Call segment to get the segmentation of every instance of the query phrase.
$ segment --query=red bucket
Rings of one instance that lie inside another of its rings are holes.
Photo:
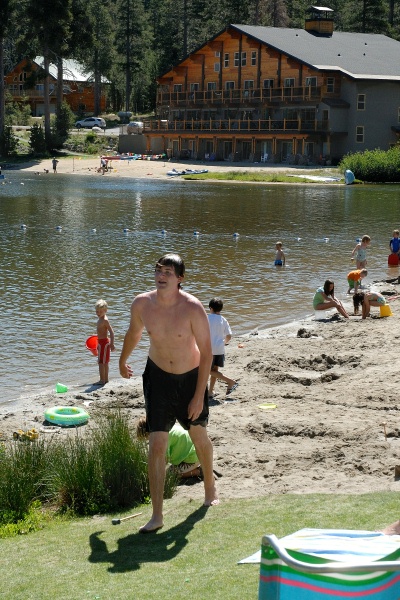
[[[94,356],[98,356],[97,345],[98,347],[98,336],[96,335],[91,335],[86,341],[86,347]]]

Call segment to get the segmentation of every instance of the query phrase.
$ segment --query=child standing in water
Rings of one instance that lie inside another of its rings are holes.
[[[282,248],[284,244],[280,241],[279,240],[276,244],[276,246],[275,263],[274,261],[275,266],[284,266],[285,264],[285,255]]]
[[[97,346],[98,354],[98,361],[100,380],[95,385],[104,385],[108,382],[109,372],[110,350],[115,351],[114,340],[114,332],[106,314],[108,309],[107,302],[101,299],[96,302],[95,308],[98,318],[97,325],[98,347]]]
[[[398,264],[400,256],[400,239],[399,237],[400,233],[397,229],[393,231],[393,238],[391,239],[389,244],[392,255],[394,255],[389,263],[394,265]]]
[[[350,294],[353,289],[355,294],[356,292],[357,294],[358,288],[361,284],[361,280],[367,276],[368,275],[368,271],[364,268],[363,269],[359,269],[349,272],[347,276],[348,286],[349,284],[348,292],[346,293]]]
[[[361,240],[352,251],[352,260],[354,260],[354,254],[356,254],[355,258],[356,262],[357,269],[364,269],[367,264],[367,256],[366,251],[370,244],[371,239],[368,235],[364,235]]]

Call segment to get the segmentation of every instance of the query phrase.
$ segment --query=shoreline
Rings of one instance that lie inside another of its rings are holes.
[[[321,321],[310,318],[233,338],[227,349],[224,373],[240,382],[234,393],[225,397],[225,387],[220,382],[216,386],[217,398],[210,402],[209,434],[213,444],[216,471],[222,475],[217,482],[221,500],[287,493],[347,493],[354,494],[377,491],[398,491],[400,484],[396,475],[400,462],[400,430],[397,387],[399,360],[389,351],[389,344],[396,339],[400,324],[399,284],[381,282],[378,288],[394,297],[390,304],[393,315],[387,318],[380,318],[378,308],[372,309],[370,318],[363,320],[358,316],[345,321],[342,317]],[[18,407],[0,404],[0,430],[2,439],[10,442],[14,430],[36,428],[41,440],[52,436],[83,435],[96,425],[96,418],[117,409],[126,414],[133,429],[136,419],[144,413],[141,375],[129,380],[113,380],[102,388],[79,386],[63,394],[47,393],[35,396]],[[57,428],[56,433],[46,428],[43,419],[45,409],[56,405],[79,406],[88,411],[91,417],[87,425],[75,428]],[[189,480],[178,487],[177,496],[202,500],[204,487],[196,481]]]
[[[227,162],[181,161],[172,159],[168,160],[124,160],[112,161],[110,170],[103,174],[98,172],[100,165],[100,156],[91,156],[83,155],[77,156],[58,157],[57,173],[72,175],[97,175],[101,177],[133,177],[137,179],[154,179],[179,180],[181,177],[168,177],[166,172],[173,168],[184,169],[191,169],[206,168],[210,172],[252,171],[263,172],[268,174],[277,173],[292,175],[318,172],[327,177],[337,174],[337,169],[333,167],[325,167],[320,165],[306,166],[241,162],[235,163]],[[12,167],[8,169],[3,166],[3,174],[8,178],[13,173],[18,172],[31,173],[38,176],[54,176],[52,168],[51,159],[44,159],[30,160],[26,162],[13,165],[11,162],[6,164]],[[296,181],[295,185],[300,185]],[[330,182],[320,182],[325,184]]]

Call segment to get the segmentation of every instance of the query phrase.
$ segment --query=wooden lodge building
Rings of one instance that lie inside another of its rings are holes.
[[[32,116],[44,116],[44,101],[43,60],[42,56],[34,59],[22,59],[5,77],[5,87],[14,102],[29,102]],[[84,67],[76,61],[63,59],[63,98],[69,105],[72,111],[76,113],[93,115],[94,110],[94,84],[92,75],[84,73]],[[50,90],[50,112],[55,114],[57,91],[57,69],[55,64],[50,64],[49,72],[50,78],[49,86]],[[100,106],[103,112],[106,107],[106,96],[102,88]],[[103,84],[108,82],[103,79]]]
[[[304,29],[279,28],[231,24],[158,79],[157,106],[157,119],[146,121],[144,130],[147,140],[147,150],[156,153],[165,151],[174,157],[195,159],[286,162],[302,164],[330,161],[335,165],[345,153],[378,148],[385,150],[397,142],[400,129],[400,43],[384,35],[334,32],[333,11],[326,7],[311,7]]]

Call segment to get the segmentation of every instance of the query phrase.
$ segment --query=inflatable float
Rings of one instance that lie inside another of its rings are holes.
[[[47,409],[45,412],[44,415],[45,420],[50,423],[62,426],[74,426],[83,424],[87,422],[89,418],[89,414],[83,409],[79,407],[63,406],[58,406]]]

